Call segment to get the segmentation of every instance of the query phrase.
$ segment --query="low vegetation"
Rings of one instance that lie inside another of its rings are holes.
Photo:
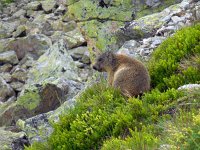
[[[158,47],[149,63],[149,69],[152,80],[152,90],[140,97],[127,99],[121,95],[120,91],[111,87],[107,87],[105,82],[103,82],[93,85],[84,91],[77,100],[76,105],[60,117],[60,121],[54,125],[54,132],[45,143],[36,143],[25,149],[30,150],[72,150],[76,149],[81,150],[91,149],[114,150],[134,149],[136,150],[163,149],[200,150],[200,89],[186,90],[177,90],[177,87],[189,83],[199,83],[200,79],[200,25],[198,24],[178,31],[173,37],[169,38]]]

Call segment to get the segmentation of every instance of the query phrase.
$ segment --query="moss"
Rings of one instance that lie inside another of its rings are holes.
[[[22,95],[24,96],[20,96],[17,101],[17,104],[20,105],[29,110],[33,110],[38,107],[39,104],[41,100],[41,98],[38,92],[33,90],[34,91],[27,91]]]

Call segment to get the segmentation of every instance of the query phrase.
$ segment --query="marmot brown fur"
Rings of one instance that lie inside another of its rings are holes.
[[[143,64],[139,61],[135,59],[129,57],[125,55],[120,54],[116,54],[112,52],[109,51],[102,54],[96,59],[96,63],[93,65],[93,69],[94,69],[100,72],[107,72],[108,74],[108,79],[109,85],[110,85],[121,90],[123,95],[130,97],[136,96],[141,94],[144,92],[148,91],[150,88],[150,79],[149,74],[147,70]]]

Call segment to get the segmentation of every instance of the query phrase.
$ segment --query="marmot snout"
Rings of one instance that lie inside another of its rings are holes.
[[[96,63],[93,65],[93,69],[94,69],[100,72],[107,72],[108,74],[108,79],[109,85],[120,89],[125,96],[131,97],[139,95],[146,91],[150,90],[150,79],[149,74],[147,70],[143,64],[139,61],[135,59],[129,57],[125,55],[119,54],[115,54],[111,52],[106,52],[102,54],[96,59]]]

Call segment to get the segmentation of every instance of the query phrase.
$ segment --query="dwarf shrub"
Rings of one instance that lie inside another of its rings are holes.
[[[191,66],[191,67],[184,71],[179,70],[180,66],[180,62],[184,59],[200,53],[200,24],[196,24],[196,25],[182,29],[182,30],[178,31],[171,37],[164,41],[153,53],[149,63],[149,69],[152,83],[152,87],[156,87],[160,90],[165,90],[169,88],[176,88],[184,84],[193,83],[200,80],[200,69],[195,66]]]
[[[174,89],[168,90],[164,93],[162,93],[158,90],[153,90],[140,98],[142,99],[135,98],[131,98],[127,99],[123,97],[119,91],[110,87],[106,87],[104,84],[100,83],[89,88],[84,92],[81,95],[77,100],[76,105],[63,115],[60,117],[60,121],[54,125],[54,131],[48,140],[49,148],[50,146],[53,150],[78,149],[98,149],[102,146],[103,142],[109,139],[118,139],[117,141],[125,139],[125,144],[131,145],[137,148],[143,146],[143,145],[151,147],[157,143],[157,139],[154,130],[154,125],[160,120],[158,119],[169,115],[164,113],[165,112],[172,107],[176,106],[176,99],[184,95],[182,93]],[[138,142],[141,139],[141,143],[131,142],[131,139],[137,139]],[[32,145],[31,150],[34,150],[34,145]],[[35,149],[39,146],[36,144]],[[146,133],[148,127],[149,131]],[[142,136],[143,140],[139,137]]]

